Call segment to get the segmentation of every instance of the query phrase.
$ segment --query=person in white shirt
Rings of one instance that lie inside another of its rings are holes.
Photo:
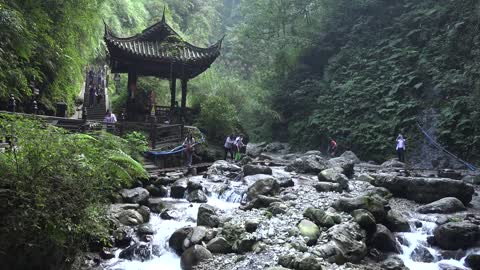
[[[405,157],[406,141],[401,134],[399,134],[396,140],[397,144],[396,146],[396,150],[398,155],[398,160],[401,162],[405,162]]]
[[[235,161],[237,161],[241,159],[241,150],[244,145],[243,140],[244,136],[245,135],[241,134],[235,139],[234,145],[235,145],[236,154],[235,152]]]
[[[117,118],[116,118],[115,114],[111,113],[110,109],[109,111],[108,109],[107,111],[104,118],[104,122],[108,124],[115,124],[117,122]]]
[[[232,161],[234,158],[234,149],[233,149],[235,141],[235,138],[233,134],[231,134],[231,135],[227,137],[224,145],[225,155],[224,159],[227,160],[228,153],[229,154],[230,154]]]

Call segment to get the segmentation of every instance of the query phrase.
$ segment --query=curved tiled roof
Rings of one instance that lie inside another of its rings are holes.
[[[179,63],[193,65],[210,65],[219,56],[223,38],[213,45],[207,48],[201,48],[190,44],[182,39],[165,21],[165,15],[161,21],[144,30],[142,33],[126,38],[121,38],[113,35],[105,23],[105,34],[104,38],[111,56],[118,59],[133,57],[136,59],[142,58],[148,61],[166,63]]]

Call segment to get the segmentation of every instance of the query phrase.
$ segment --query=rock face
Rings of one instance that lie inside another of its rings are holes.
[[[450,197],[454,197],[462,201],[462,203],[467,204],[471,201],[474,193],[473,187],[461,181],[443,178],[406,177],[383,174],[374,175],[373,185],[387,188],[394,196],[409,199],[421,203],[430,203],[443,198]]]
[[[390,230],[386,227],[380,224],[377,224],[376,232],[373,235],[369,242],[371,246],[376,248],[381,251],[399,253],[400,249],[396,241],[394,236]]]
[[[320,235],[320,231],[317,225],[314,223],[308,220],[302,220],[298,225],[298,229],[300,230],[300,234],[308,239],[307,244],[310,243],[314,244],[317,240]]]
[[[214,227],[218,227],[219,223],[219,219],[217,215],[216,214],[216,209],[212,206],[206,204],[202,204],[199,208],[197,216],[197,225],[200,226]]]
[[[268,195],[273,196],[278,194],[280,190],[280,186],[278,182],[273,178],[264,178],[266,179],[259,180],[249,187],[247,191],[247,199],[250,200],[254,199],[258,197],[258,195]]]
[[[248,164],[243,167],[244,176],[254,175],[259,174],[272,175],[272,170],[271,168],[267,166],[255,165]]]
[[[444,213],[444,214],[457,212],[466,210],[466,209],[462,202],[458,199],[454,197],[447,197],[431,203],[426,205],[421,206],[416,210],[420,213],[425,213],[423,214],[432,213]]]
[[[443,249],[452,250],[463,248],[468,248],[474,246],[478,244],[480,240],[480,226],[469,222],[464,221],[462,222],[451,222],[438,226],[434,231],[434,240],[436,245]]]
[[[284,169],[289,172],[294,171],[298,173],[315,174],[319,173],[323,170],[328,168],[328,162],[320,156],[318,155],[307,155],[296,159],[289,165]]]
[[[205,247],[198,245],[196,245],[191,247],[184,252],[181,257],[181,266],[182,270],[190,270],[195,266],[201,262],[208,259],[212,258],[212,255],[210,251],[208,251]]]
[[[132,189],[123,189],[119,192],[122,197],[124,202],[129,203],[136,203],[140,204],[145,203],[148,199],[150,194],[149,193],[146,189],[139,187]]]

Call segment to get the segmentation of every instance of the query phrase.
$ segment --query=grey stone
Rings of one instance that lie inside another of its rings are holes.
[[[378,174],[374,176],[375,180],[372,183],[373,185],[387,188],[394,196],[409,199],[421,203],[430,203],[446,197],[455,197],[467,205],[472,199],[474,192],[473,187],[461,181],[443,178],[406,177],[383,174]]]
[[[478,244],[480,240],[480,226],[472,223],[463,221],[464,222],[451,222],[438,226],[434,231],[434,238],[435,242],[440,248],[448,250],[462,249],[472,247]]]
[[[225,238],[221,237],[216,237],[208,242],[207,246],[206,244],[207,249],[213,253],[225,254],[228,253],[232,252],[232,248],[230,244],[227,242]]]
[[[466,210],[466,209],[462,202],[458,199],[454,197],[447,197],[431,203],[429,204],[418,207],[417,210],[420,213],[425,213],[423,214],[432,213],[442,213],[444,214],[453,213]]]
[[[170,236],[169,241],[169,246],[180,256],[183,252],[183,243],[184,241],[193,229],[192,227],[184,227],[177,230]]]
[[[200,203],[206,203],[208,200],[207,196],[205,194],[202,190],[198,189],[193,191],[188,194],[187,199],[189,202]]]
[[[265,166],[248,164],[248,165],[243,166],[243,168],[244,176],[257,175],[257,174],[272,175],[272,169],[269,167]]]
[[[280,190],[280,187],[278,182],[273,178],[268,178],[270,179],[264,179],[256,181],[253,185],[249,186],[248,190],[247,191],[247,198],[248,200],[252,200],[256,198],[260,195],[268,195],[273,196],[278,194]]]
[[[181,266],[182,270],[192,270],[194,266],[198,265],[201,262],[212,258],[212,255],[210,251],[208,251],[205,247],[198,245],[196,245],[191,247],[184,252],[181,257]]]
[[[352,215],[355,221],[359,224],[361,228],[365,229],[368,232],[374,232],[376,229],[376,222],[374,216],[368,211],[364,209],[357,209],[352,212]]]
[[[200,226],[214,227],[218,227],[219,223],[220,222],[218,217],[216,214],[216,209],[212,206],[206,204],[202,204],[199,208],[197,216],[197,225]]]
[[[188,180],[186,179],[180,179],[173,183],[173,184],[170,189],[170,196],[173,198],[184,198],[185,194],[185,192],[187,189],[188,184]]]
[[[377,224],[377,227],[375,232],[369,242],[371,246],[380,250],[380,251],[398,253],[400,252],[400,249],[396,241],[394,236],[390,230],[386,227],[380,224]]]
[[[123,189],[119,192],[125,202],[128,203],[136,203],[141,204],[147,202],[148,199],[150,195],[148,191],[146,189],[139,187],[132,189]]]
[[[124,210],[124,211],[120,213],[118,220],[119,220],[121,224],[128,226],[135,226],[144,223],[144,221],[142,215],[135,210],[131,209],[127,210]]]
[[[409,232],[411,231],[410,226],[406,218],[398,211],[394,210],[389,210],[391,211],[388,211],[385,224],[389,230],[390,229],[393,232]]]

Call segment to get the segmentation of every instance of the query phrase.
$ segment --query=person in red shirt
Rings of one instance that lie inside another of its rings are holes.
[[[337,144],[335,140],[331,138],[330,137],[329,147],[329,151],[328,151],[330,156],[333,157],[335,156],[337,148]]]

